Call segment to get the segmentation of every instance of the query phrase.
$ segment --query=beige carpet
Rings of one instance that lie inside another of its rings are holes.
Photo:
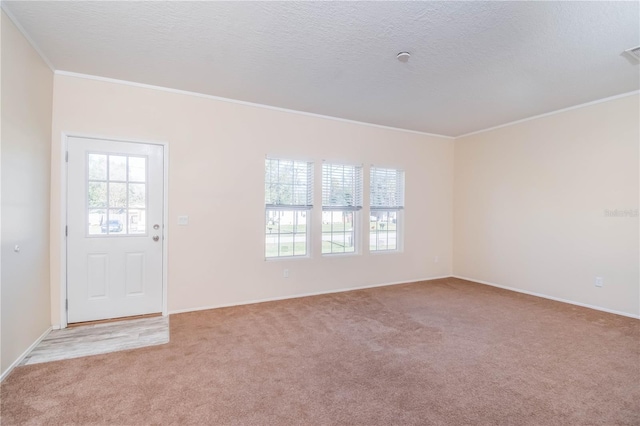
[[[434,281],[176,315],[171,317],[171,342],[165,345],[17,368],[1,385],[1,424],[115,424],[326,425],[640,425],[640,321],[501,290],[456,279]]]

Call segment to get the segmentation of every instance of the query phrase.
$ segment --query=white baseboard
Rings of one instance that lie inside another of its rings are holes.
[[[206,310],[260,303],[283,300],[328,294],[339,293],[357,290],[380,287],[411,283],[415,282],[435,280],[438,279],[449,278],[450,274],[446,276],[442,276],[425,278],[419,278],[410,280],[377,284],[358,287],[354,287],[337,289],[317,292],[313,292],[279,297],[261,299],[257,299],[234,303],[226,304],[213,305],[175,310],[169,310],[169,315]]]
[[[0,382],[4,380],[11,372],[14,368],[20,364],[24,359],[53,329],[51,326],[46,331],[27,348],[0,376]]]
[[[610,309],[574,301],[529,291],[507,286],[499,285],[494,283],[461,276],[453,275],[452,277],[481,284],[516,292],[551,300],[587,308],[600,311],[636,319],[640,319],[640,315],[636,315]]]

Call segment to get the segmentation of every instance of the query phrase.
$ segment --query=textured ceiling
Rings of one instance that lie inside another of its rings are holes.
[[[168,87],[319,114],[444,135],[455,136],[547,112],[639,89],[640,67],[621,56],[623,50],[640,45],[639,2],[199,2],[28,2],[4,1],[5,6],[56,69]],[[394,59],[399,51],[409,51],[413,55],[407,64]]]

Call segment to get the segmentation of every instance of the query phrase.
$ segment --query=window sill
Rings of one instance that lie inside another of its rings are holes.
[[[270,257],[266,257],[264,258],[265,262],[280,261],[292,261],[292,260],[296,261],[303,260],[307,260],[311,258],[311,256],[310,255],[306,255],[304,256],[290,256]]]
[[[403,251],[399,249],[394,249],[396,250],[383,250],[369,251],[369,254],[374,255],[378,255],[395,254],[399,254],[403,253]]]
[[[324,258],[333,258],[352,257],[361,256],[361,253],[357,252],[352,252],[354,253],[323,253],[322,256]]]

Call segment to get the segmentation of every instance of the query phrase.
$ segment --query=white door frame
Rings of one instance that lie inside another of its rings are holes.
[[[60,228],[60,275],[59,279],[60,285],[60,329],[66,328],[68,324],[67,317],[67,238],[66,234],[67,220],[67,164],[68,138],[73,137],[119,142],[134,143],[163,146],[163,160],[164,164],[163,177],[163,243],[162,290],[162,316],[168,316],[168,303],[167,299],[168,289],[168,192],[169,143],[162,141],[151,141],[132,139],[127,139],[104,136],[62,132],[62,137],[60,163],[60,192],[61,196],[60,215],[61,219]]]

